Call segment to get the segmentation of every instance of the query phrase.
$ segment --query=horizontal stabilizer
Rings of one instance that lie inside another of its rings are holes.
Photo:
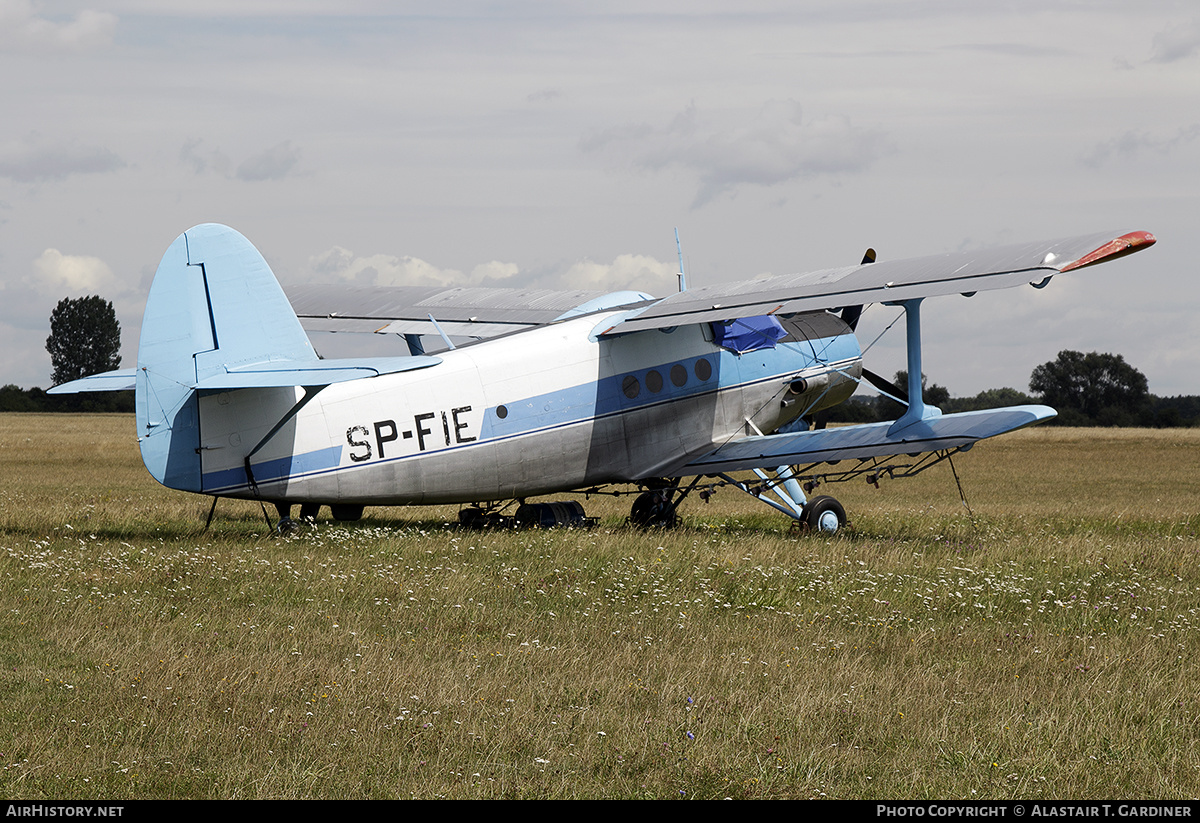
[[[788,465],[922,453],[970,445],[978,441],[1042,422],[1056,416],[1056,411],[1046,406],[1029,405],[944,415],[915,422],[900,431],[889,434],[892,422],[857,425],[772,435],[747,437],[729,443],[677,469],[669,470],[668,475],[693,475],[776,467]]]
[[[419,356],[415,357],[403,357],[324,359],[309,361],[272,361],[241,366],[207,377],[193,387],[199,390],[229,390],[236,389],[304,386],[321,386],[431,367],[443,361],[438,357]]]
[[[100,392],[130,390],[135,390],[136,369],[130,368],[102,373],[57,385],[47,390],[47,394],[71,394],[87,392]]]
[[[211,376],[186,388],[202,390],[224,390],[302,386],[320,386],[431,367],[441,362],[439,357],[405,357],[333,359],[306,361],[276,361],[240,366]],[[134,390],[136,385],[136,369],[123,369],[100,374],[61,384],[48,390],[46,394],[67,394],[129,390]]]

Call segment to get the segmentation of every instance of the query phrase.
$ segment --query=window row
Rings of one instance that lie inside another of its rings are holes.
[[[683,364],[675,364],[668,370],[668,375],[671,382],[676,388],[682,388],[688,383],[689,377],[688,369]],[[628,399],[635,399],[640,395],[642,387],[636,375],[626,375],[622,382],[622,391]],[[645,375],[645,386],[652,393],[660,393],[664,386],[664,377],[657,369],[651,369]],[[712,366],[707,358],[700,358],[695,363],[693,369],[695,377],[702,382],[708,381],[712,376]]]

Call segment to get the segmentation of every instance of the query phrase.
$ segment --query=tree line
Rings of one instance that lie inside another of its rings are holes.
[[[1037,366],[1031,374],[1028,393],[1009,387],[986,390],[972,397],[954,398],[945,387],[929,383],[922,374],[923,395],[926,403],[951,413],[1027,404],[1042,404],[1055,408],[1059,415],[1046,425],[1106,427],[1190,427],[1200,425],[1200,396],[1159,397],[1150,393],[1147,378],[1118,354],[1064,350],[1052,361]],[[879,422],[896,419],[905,409],[900,402],[882,394],[876,397],[854,397],[831,411],[829,420],[835,422]],[[907,385],[907,372],[901,371],[895,374],[895,387]]]
[[[954,398],[945,387],[931,383],[922,375],[924,401],[948,413],[1030,404],[1045,404],[1059,411],[1052,424],[1074,426],[1190,427],[1200,425],[1200,396],[1157,397],[1150,393],[1147,378],[1117,354],[1063,350],[1054,360],[1036,367],[1031,374],[1028,393],[1007,387],[986,390],[972,397]],[[46,347],[52,357],[52,385],[119,368],[120,328],[112,303],[97,296],[61,300],[52,313]],[[48,395],[40,388],[24,390],[14,385],[0,387],[0,411],[37,412],[133,412],[133,392],[92,393],[76,395]],[[878,422],[897,419],[904,412],[903,398],[908,374],[898,371],[889,396],[856,396],[826,413],[829,422]]]

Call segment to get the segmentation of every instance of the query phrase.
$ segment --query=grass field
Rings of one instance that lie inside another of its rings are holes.
[[[374,509],[357,525],[323,523],[287,538],[271,538],[257,505],[222,500],[211,529],[202,531],[208,500],[160,488],[141,468],[131,417],[0,414],[0,796],[11,799],[260,798],[863,798],[882,799],[1193,798],[1200,794],[1200,513],[1200,431],[1031,429],[984,444],[954,460],[969,509],[945,464],[910,480],[826,485],[848,510],[853,528],[833,538],[789,534],[786,518],[729,490],[686,504],[681,529],[641,533],[623,525],[630,498],[585,501],[601,525],[589,530],[472,533],[455,530],[455,509]]]

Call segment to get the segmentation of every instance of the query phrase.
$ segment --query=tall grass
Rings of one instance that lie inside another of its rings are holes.
[[[623,525],[629,499],[594,498],[585,504],[602,523],[583,531],[459,532],[453,509],[377,509],[352,527],[323,522],[290,538],[271,538],[257,506],[222,500],[211,530],[202,531],[207,501],[159,488],[140,467],[131,419],[0,414],[0,794],[10,798],[610,797],[627,798],[1184,798],[1200,794],[1200,708],[1196,694],[1200,632],[1200,568],[1195,474],[1200,432],[1032,430],[987,443],[954,460],[967,504],[947,466],[906,481],[823,486],[845,503],[854,527],[836,538],[791,535],[784,518],[727,490],[688,505],[680,530],[643,533]]]

